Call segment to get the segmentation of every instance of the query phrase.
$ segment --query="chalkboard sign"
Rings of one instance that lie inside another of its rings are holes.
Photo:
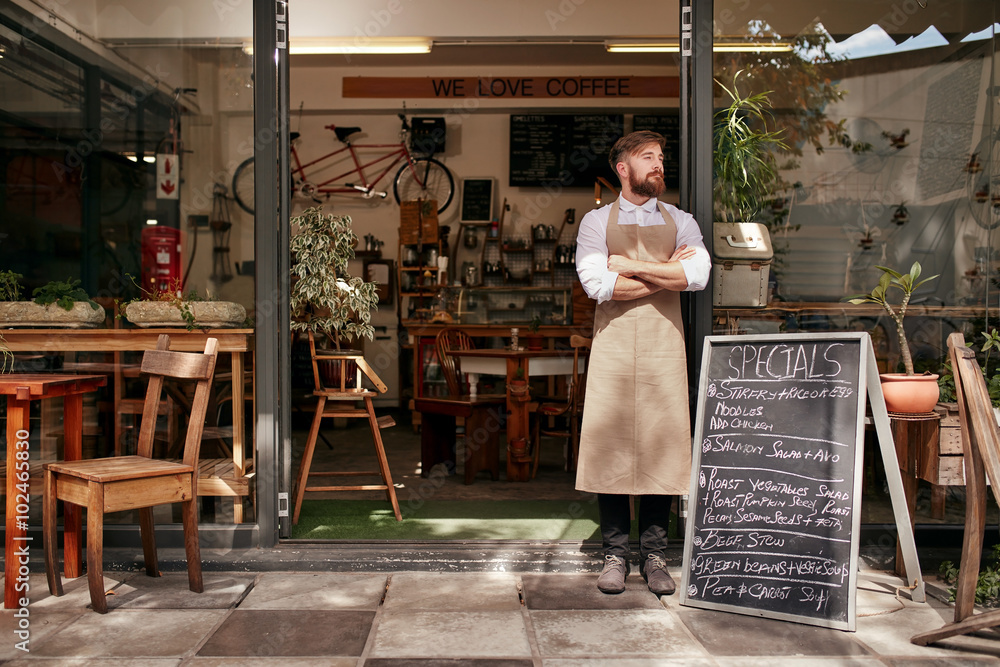
[[[611,115],[529,114],[510,116],[509,185],[531,187],[593,187],[597,176],[602,176],[614,183],[618,180],[608,162],[608,155],[615,141],[623,135],[624,115]]]
[[[681,604],[854,630],[863,430],[868,354],[866,333],[831,333],[706,337],[694,439],[694,460],[682,576]]]
[[[678,113],[664,115],[634,115],[633,120],[633,131],[647,130],[656,132],[664,136],[665,140],[664,152],[664,179],[666,188],[670,190],[679,190],[680,178],[680,117]]]
[[[494,178],[464,178],[462,182],[462,197],[460,222],[489,222],[493,220]]]

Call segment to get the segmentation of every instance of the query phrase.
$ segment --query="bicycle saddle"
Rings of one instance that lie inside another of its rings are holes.
[[[289,136],[289,140],[291,141],[295,141],[300,135],[300,133],[298,132],[290,132]]]
[[[353,134],[361,131],[361,127],[336,127],[334,130],[337,137],[340,141],[345,142],[349,136]]]

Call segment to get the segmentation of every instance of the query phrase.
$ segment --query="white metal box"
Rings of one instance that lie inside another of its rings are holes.
[[[763,307],[767,305],[768,297],[767,293],[770,265],[773,258],[773,252],[768,231],[764,225],[759,223],[717,223],[713,227],[713,305],[724,307]]]

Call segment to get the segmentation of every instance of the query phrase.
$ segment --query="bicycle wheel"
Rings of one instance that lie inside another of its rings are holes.
[[[254,206],[254,158],[250,157],[241,163],[237,168],[234,173],[232,184],[232,192],[236,202],[243,210],[252,215],[255,213]]]
[[[444,211],[452,201],[454,194],[454,179],[447,167],[435,159],[431,158],[418,158],[413,161],[413,166],[404,163],[398,171],[394,180],[394,195],[397,203],[419,199],[432,199],[437,201],[439,213]]]

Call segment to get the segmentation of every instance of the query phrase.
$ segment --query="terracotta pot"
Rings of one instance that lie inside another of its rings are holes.
[[[544,346],[545,337],[540,334],[529,334],[522,337],[523,341],[529,350],[541,350]]]
[[[880,374],[882,389],[888,411],[908,414],[932,412],[939,398],[938,375],[930,374],[909,376],[899,373]]]

